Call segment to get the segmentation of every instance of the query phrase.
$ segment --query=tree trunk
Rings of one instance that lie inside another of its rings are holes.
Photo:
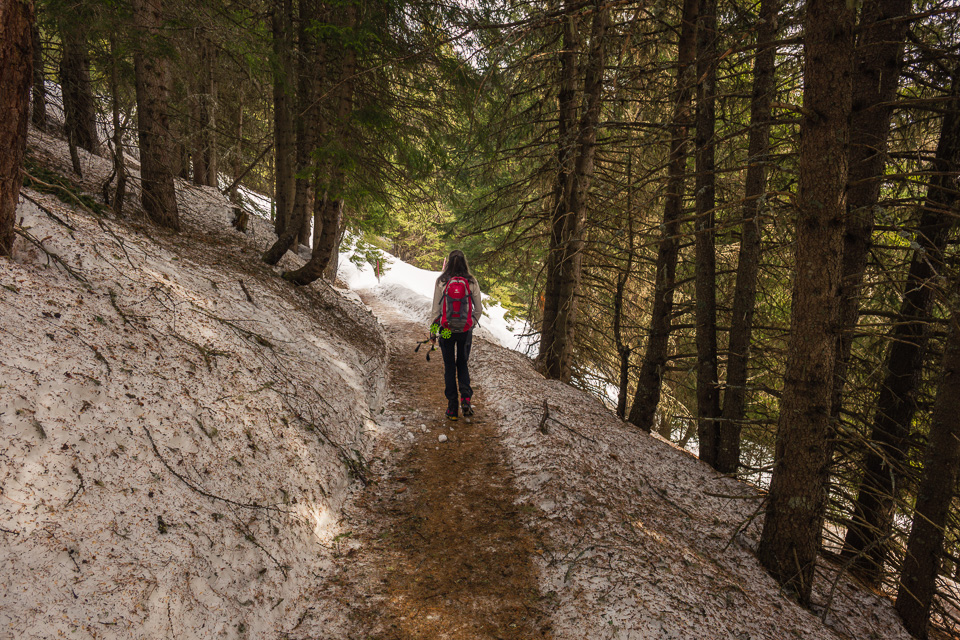
[[[912,11],[911,0],[868,0],[861,11],[855,54],[856,73],[853,80],[851,128],[851,143],[848,150],[849,165],[847,214],[838,324],[837,361],[831,409],[833,417],[839,417],[855,331],[859,316],[860,290],[865,272],[874,224],[874,211],[877,205],[886,161],[887,140],[902,62],[904,42],[911,21],[901,19]]]
[[[775,91],[775,41],[778,30],[779,0],[761,0],[758,30],[758,49],[754,67],[754,79],[751,107],[751,124],[749,138],[749,156],[745,184],[745,197],[728,351],[726,390],[724,394],[722,419],[718,427],[717,471],[731,474],[737,470],[740,458],[740,437],[745,411],[749,356],[755,307],[760,251],[760,214],[766,191],[771,111],[771,104]]]
[[[684,0],[678,45],[677,76],[671,127],[672,132],[665,197],[662,231],[657,254],[654,298],[649,336],[641,366],[634,401],[628,418],[631,423],[648,432],[652,430],[656,410],[660,399],[663,371],[666,364],[674,293],[676,268],[679,249],[679,219],[682,213],[689,130],[691,123],[691,95],[696,82],[694,62],[696,53],[696,27],[698,7],[698,0]]]
[[[197,35],[200,67],[197,73],[199,77],[196,83],[194,124],[195,134],[195,144],[193,154],[193,182],[199,185],[218,187],[218,160],[216,138],[217,87],[215,73],[216,50],[208,35],[201,30]]]
[[[324,273],[324,278],[331,283],[335,283],[337,278],[340,261],[340,249],[347,227],[345,222],[346,214],[346,206],[342,204],[342,209],[340,215],[340,228],[330,260]]]
[[[60,69],[61,88],[63,97],[66,133],[68,138],[72,138],[78,146],[92,153],[97,153],[99,147],[96,126],[96,113],[90,78],[90,62],[85,38],[75,24],[61,26],[62,54]]]
[[[323,196],[318,198],[317,214],[314,226],[314,245],[310,260],[300,269],[282,274],[284,278],[297,285],[306,285],[322,277],[337,247],[340,234],[343,210],[344,171],[340,160],[335,157],[326,163],[327,184],[319,186],[318,191],[325,186]],[[345,147],[349,120],[353,106],[357,59],[356,48],[348,47],[342,51],[339,75],[336,85],[337,108],[334,121],[326,126],[325,145]],[[345,12],[342,27],[350,31],[356,27],[356,5],[350,5]]]
[[[38,27],[34,21],[31,32],[33,52],[32,58],[33,62],[33,92],[31,121],[36,128],[41,131],[46,131],[47,123],[45,78],[43,60],[43,51]]]
[[[942,372],[932,417],[922,476],[918,490],[914,517],[903,565],[895,606],[908,632],[923,640],[927,639],[927,627],[939,572],[946,525],[960,470],[960,421],[956,420],[960,412],[960,310],[956,297],[960,291],[960,286],[955,285],[951,328],[942,362]],[[955,179],[953,189],[960,188]]]
[[[634,240],[633,181],[633,174],[632,153],[628,153],[627,160],[627,204],[626,208],[627,246],[627,261],[625,270],[618,275],[617,284],[614,300],[613,319],[613,330],[616,348],[620,363],[617,406],[616,414],[622,421],[626,417],[629,377],[629,364],[632,348],[626,344],[623,338],[622,323],[625,292],[626,285],[631,276],[635,251]]]
[[[560,67],[558,101],[558,165],[554,191],[554,203],[551,218],[551,232],[544,293],[544,307],[541,325],[538,359],[548,378],[563,379],[563,353],[565,328],[559,324],[560,308],[562,304],[560,283],[568,266],[564,263],[565,249],[570,233],[569,227],[571,218],[569,208],[576,151],[577,91],[578,15],[572,8],[572,0],[567,0],[565,4],[567,11],[562,24],[562,49],[559,56]]]
[[[829,459],[830,406],[835,357],[835,326],[842,255],[851,92],[854,10],[846,0],[811,0],[807,3],[804,37],[804,116],[801,127],[796,245],[796,273],[793,286],[791,324],[773,471],[764,525],[757,553],[762,564],[788,592],[793,592],[803,605],[809,606],[816,559],[820,546],[826,499],[826,481]]]
[[[292,214],[284,231],[263,256],[264,263],[275,265],[286,251],[300,243],[306,243],[309,238],[311,212],[314,195],[312,187],[316,172],[313,159],[313,153],[317,145],[317,129],[321,115],[318,103],[319,95],[317,88],[321,85],[323,53],[315,35],[309,27],[319,18],[320,10],[318,0],[299,0],[299,59],[297,67],[297,110],[299,115],[296,119],[296,163],[294,197]]]
[[[893,527],[894,506],[908,451],[908,439],[916,408],[916,401],[927,338],[926,328],[929,322],[937,278],[942,274],[945,248],[959,211],[955,176],[960,164],[960,71],[956,71],[952,82],[951,101],[947,103],[936,154],[931,170],[933,174],[922,210],[916,241],[918,248],[914,251],[906,281],[898,320],[891,333],[889,350],[884,365],[884,379],[879,391],[871,437],[872,446],[867,448],[864,473],[845,540],[844,554],[854,557],[851,568],[872,585],[879,585],[888,548],[887,539]]]
[[[34,20],[33,3],[19,0],[0,0],[0,139],[7,141],[0,148],[0,256],[9,256],[12,250],[17,203],[22,182],[22,164],[28,130],[30,88],[33,59],[31,26]]]
[[[110,76],[110,86],[112,102],[113,145],[114,171],[116,175],[117,182],[112,203],[112,210],[116,216],[122,215],[126,191],[127,174],[124,156],[123,131],[121,120],[119,71],[120,57],[117,47],[116,35],[111,35],[110,40],[111,63]]]
[[[572,374],[573,354],[582,272],[582,261],[584,242],[584,227],[587,215],[589,194],[594,172],[597,131],[601,107],[603,73],[605,64],[605,41],[608,17],[608,10],[598,1],[593,15],[590,46],[584,78],[584,106],[578,126],[575,163],[571,186],[567,191],[570,197],[567,208],[566,236],[561,257],[561,265],[558,292],[559,301],[556,323],[555,339],[560,341],[551,351],[559,356],[559,361],[550,363],[548,370],[556,373],[559,380],[569,381]]]
[[[626,411],[629,376],[629,362],[631,350],[622,340],[621,320],[623,312],[624,291],[626,282],[629,276],[629,271],[618,276],[617,286],[614,301],[614,333],[620,365],[618,387],[618,398],[616,410],[616,416],[622,420],[626,417]]]
[[[276,206],[275,231],[278,236],[282,236],[291,219],[294,196],[295,181],[296,132],[293,115],[292,106],[295,99],[295,68],[293,54],[292,0],[284,0],[275,6],[273,17],[273,46],[276,59],[275,64],[273,94],[274,100],[275,162],[275,198]]]
[[[717,36],[716,0],[699,0],[697,36],[697,100],[695,141],[696,155],[695,201],[696,205],[695,240],[695,310],[697,361],[697,415],[699,450],[699,458],[713,467],[717,467],[718,445],[718,433],[716,420],[720,414],[718,382],[716,310],[715,192],[715,123]]]
[[[227,194],[231,201],[236,205],[242,205],[242,200],[239,195],[238,188],[244,173],[243,146],[243,124],[245,93],[242,83],[237,87],[236,108],[237,118],[236,122],[235,135],[236,144],[232,159],[232,181],[227,189]],[[216,163],[215,156],[213,156],[214,164]],[[207,155],[209,161],[212,157]]]
[[[134,58],[141,168],[141,200],[144,211],[158,225],[179,231],[179,220],[172,169],[174,161],[169,125],[168,105],[169,101],[169,61],[158,51],[145,48],[142,44],[134,53]],[[133,0],[134,19],[142,32],[141,43],[160,37],[162,0]]]

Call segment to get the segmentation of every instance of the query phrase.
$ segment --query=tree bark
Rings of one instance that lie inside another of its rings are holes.
[[[199,185],[218,187],[218,160],[216,134],[217,89],[215,71],[216,50],[207,33],[202,30],[196,36],[200,62],[196,84],[194,117],[195,143],[192,155],[193,161],[193,182]]]
[[[613,330],[615,342],[620,363],[617,406],[615,415],[622,420],[626,418],[629,378],[629,365],[632,349],[623,339],[622,322],[624,309],[625,287],[631,276],[635,251],[634,241],[633,180],[633,172],[632,153],[628,153],[627,160],[627,199],[626,214],[627,240],[627,260],[625,270],[618,274],[614,300],[613,319]]]
[[[317,198],[317,213],[314,226],[314,244],[310,260],[300,269],[282,274],[284,279],[301,286],[309,284],[322,277],[337,247],[340,233],[343,212],[344,170],[341,162],[334,153],[333,159],[324,163],[327,182],[324,186],[318,183],[316,192],[324,191],[322,197]],[[348,123],[353,107],[357,60],[356,48],[348,47],[341,52],[339,76],[337,81],[335,121],[326,125],[325,145],[345,147],[347,142]],[[350,5],[346,10],[341,27],[349,30],[356,28],[356,5]]]
[[[857,72],[853,78],[851,128],[851,142],[848,152],[849,165],[847,214],[838,324],[840,328],[837,344],[837,361],[831,409],[833,417],[839,416],[855,331],[859,316],[860,290],[866,268],[874,223],[874,212],[878,202],[886,159],[887,140],[902,62],[904,44],[910,21],[902,19],[912,11],[911,0],[868,0],[861,11],[855,54]]]
[[[179,214],[176,200],[173,167],[174,155],[169,126],[169,61],[155,50],[147,49],[141,44],[134,53],[134,58],[141,168],[141,200],[144,211],[157,225],[179,231]],[[141,43],[150,41],[159,36],[162,22],[162,0],[133,0],[134,19],[142,32]]]
[[[960,412],[960,306],[955,298],[960,292],[960,281],[954,285],[951,327],[942,362],[942,372],[935,402],[911,531],[908,541],[895,606],[903,621],[905,628],[915,637],[925,640],[932,602],[935,595],[947,520],[960,472],[960,421],[956,420]],[[960,187],[955,179],[954,189]]]
[[[560,325],[560,309],[563,304],[560,285],[564,270],[570,268],[565,262],[566,244],[570,234],[569,226],[571,219],[569,208],[576,153],[577,89],[578,15],[573,6],[572,0],[565,0],[566,13],[562,25],[562,49],[559,56],[558,129],[558,160],[556,180],[554,184],[554,202],[551,217],[551,231],[544,294],[544,307],[541,325],[538,359],[547,378],[563,379],[563,356],[565,328]]]
[[[689,132],[691,124],[691,95],[696,82],[694,62],[696,53],[696,29],[698,6],[698,0],[684,0],[678,44],[677,74],[673,113],[670,127],[672,132],[670,147],[662,229],[656,264],[655,288],[649,336],[641,366],[634,400],[629,417],[630,422],[647,432],[651,431],[660,397],[663,373],[667,358],[679,246],[679,219],[682,213]]]
[[[66,133],[68,138],[72,138],[78,146],[92,153],[97,153],[99,148],[96,126],[96,113],[90,78],[90,63],[85,36],[75,24],[65,24],[61,28],[62,55],[60,69],[61,88],[63,97]]]
[[[243,134],[245,93],[242,83],[237,88],[236,105],[235,103],[237,117],[234,131],[235,149],[232,155],[232,181],[228,186],[226,193],[232,203],[238,206],[242,204],[238,189],[244,173],[244,166],[243,151],[244,141]]]
[[[590,47],[584,77],[584,105],[578,125],[574,171],[570,188],[566,190],[570,198],[567,207],[566,236],[561,255],[561,269],[557,283],[559,303],[557,310],[555,338],[560,341],[551,351],[559,356],[559,361],[551,362],[547,370],[557,374],[556,378],[563,381],[569,381],[572,375],[575,334],[582,275],[582,260],[584,244],[584,227],[587,216],[589,193],[594,173],[597,130],[601,107],[603,73],[605,64],[605,43],[608,15],[608,10],[597,1],[591,27]]]
[[[33,59],[31,26],[34,20],[34,3],[20,0],[0,0],[0,139],[8,141],[0,147],[0,256],[9,256],[12,251],[17,204],[22,183],[22,164],[28,130],[30,88]]]
[[[954,71],[950,100],[947,104],[935,158],[930,168],[933,175],[922,210],[916,243],[905,285],[899,315],[890,336],[890,345],[884,365],[884,379],[879,391],[871,436],[872,445],[866,452],[865,469],[845,539],[844,554],[853,557],[851,569],[870,584],[879,585],[888,549],[887,540],[893,526],[894,508],[908,450],[910,430],[916,410],[916,395],[918,391],[936,282],[944,268],[944,251],[959,212],[955,176],[960,166],[960,71]]]
[[[796,273],[793,287],[791,327],[776,443],[775,462],[758,553],[761,564],[805,606],[809,606],[815,564],[820,545],[826,498],[826,481],[829,459],[830,406],[835,357],[835,326],[842,255],[850,111],[854,10],[845,0],[811,0],[807,3],[804,37],[804,116],[801,127],[796,245]]]
[[[720,412],[718,381],[716,303],[715,194],[715,123],[717,36],[716,0],[699,0],[697,36],[697,100],[695,145],[696,151],[695,208],[696,212],[695,233],[695,312],[697,360],[697,421],[700,459],[713,467],[717,466],[719,435],[716,421]]]
[[[117,47],[116,35],[111,35],[110,40],[111,63],[110,76],[110,84],[112,103],[114,171],[116,175],[117,182],[112,203],[112,210],[116,216],[122,215],[126,192],[127,173],[124,156],[123,129],[121,122],[120,93],[119,73],[120,57]]]
[[[291,219],[294,196],[295,181],[296,131],[294,123],[292,104],[295,100],[295,68],[293,52],[292,0],[283,0],[276,4],[272,20],[275,63],[273,94],[274,98],[275,164],[275,196],[276,208],[275,231],[278,236],[282,236]]]
[[[33,65],[33,92],[31,121],[36,128],[41,131],[46,131],[47,123],[45,79],[43,60],[43,50],[38,27],[35,21],[31,29],[33,51],[32,55]]]
[[[779,0],[761,0],[758,30],[758,49],[754,67],[754,79],[751,107],[751,124],[749,138],[749,155],[745,184],[745,198],[728,350],[726,390],[723,399],[723,415],[718,427],[717,471],[731,474],[737,470],[740,458],[740,439],[745,410],[749,356],[756,298],[760,251],[760,215],[766,192],[771,110],[775,89],[775,42],[778,31]]]
[[[312,188],[316,173],[313,157],[317,144],[317,131],[321,115],[318,102],[319,94],[318,88],[322,83],[323,61],[324,57],[322,47],[309,27],[320,18],[320,8],[318,0],[299,0],[299,29],[298,33],[299,55],[297,70],[297,109],[299,116],[295,119],[296,129],[296,164],[294,194],[292,214],[284,231],[263,256],[264,263],[275,265],[286,251],[300,243],[306,243],[309,237],[311,212],[315,195]]]
[[[631,353],[631,348],[625,344],[622,339],[621,320],[623,312],[624,290],[629,275],[629,271],[618,276],[617,285],[614,301],[614,331],[619,361],[618,396],[616,414],[619,419],[625,419],[626,415],[627,398],[629,378],[629,361]]]

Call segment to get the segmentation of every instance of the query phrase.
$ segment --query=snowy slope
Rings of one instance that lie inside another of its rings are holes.
[[[274,637],[298,624],[313,605],[316,581],[330,567],[330,542],[338,533],[336,517],[350,487],[363,475],[384,387],[385,344],[381,327],[366,309],[322,284],[304,290],[291,287],[257,259],[271,235],[267,226],[254,219],[252,235],[231,230],[229,205],[215,190],[180,186],[179,197],[185,230],[179,235],[93,215],[28,189],[24,193],[49,211],[25,201],[17,212],[29,234],[72,269],[71,276],[41,249],[18,238],[15,260],[0,265],[0,508],[0,638],[157,638]],[[31,133],[32,153],[69,175],[63,142]],[[109,171],[109,162],[82,152],[86,190],[94,192]]]

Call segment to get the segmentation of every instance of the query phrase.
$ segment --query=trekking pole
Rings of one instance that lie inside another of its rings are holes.
[[[421,346],[429,342],[434,342],[430,339],[425,340],[417,342],[417,346],[415,349],[415,353],[418,352]],[[430,359],[430,353],[437,348],[435,342],[428,351],[426,355],[426,359],[429,363]]]

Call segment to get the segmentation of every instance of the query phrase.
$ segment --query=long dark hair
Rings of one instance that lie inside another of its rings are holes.
[[[444,266],[444,269],[439,277],[439,281],[444,284],[454,277],[464,277],[475,283],[475,279],[470,270],[466,258],[463,252],[459,250],[453,250],[449,255]]]

